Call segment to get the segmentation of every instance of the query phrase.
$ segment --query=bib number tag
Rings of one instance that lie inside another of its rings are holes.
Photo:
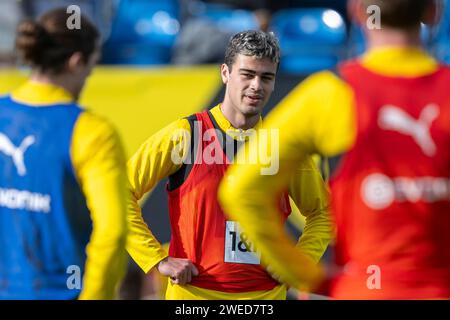
[[[225,253],[224,262],[235,263],[249,264],[253,264],[260,265],[260,257],[259,253],[255,253],[253,244],[249,243],[247,239],[245,233],[240,232],[239,223],[232,221],[226,221],[225,244]]]

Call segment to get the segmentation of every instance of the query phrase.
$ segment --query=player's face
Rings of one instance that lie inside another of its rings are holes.
[[[275,83],[275,77],[277,69],[277,64],[273,62],[268,58],[259,59],[253,56],[247,56],[238,54],[230,71],[227,65],[223,64],[221,72],[223,82],[226,84],[226,97],[237,110],[245,116],[251,116],[261,114],[263,108],[273,92]]]

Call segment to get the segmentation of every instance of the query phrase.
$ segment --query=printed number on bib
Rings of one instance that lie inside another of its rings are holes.
[[[238,223],[233,221],[226,221],[225,248],[225,254],[224,261],[231,263],[256,264],[260,264],[260,255],[254,252],[254,248],[252,244],[249,243],[246,237],[245,233],[241,233]]]

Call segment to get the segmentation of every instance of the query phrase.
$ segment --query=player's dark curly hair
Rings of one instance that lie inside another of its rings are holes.
[[[248,56],[253,56],[259,59],[265,58],[269,58],[270,60],[278,65],[280,60],[280,50],[278,40],[274,34],[270,32],[268,33],[262,31],[250,30],[246,31],[240,32],[232,36],[228,43],[227,50],[226,48],[224,63],[229,67],[230,72],[237,55],[240,54]]]

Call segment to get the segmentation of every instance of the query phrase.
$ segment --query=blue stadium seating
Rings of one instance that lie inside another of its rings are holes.
[[[161,0],[157,1],[139,0],[121,0],[115,17],[113,21],[111,33],[104,46],[103,51],[103,63],[110,64],[156,65],[170,63],[171,51],[180,27],[178,2],[175,0]]]
[[[350,29],[348,45],[348,57],[355,57],[363,54],[366,48],[366,45],[363,33],[363,31],[360,26],[358,26],[353,23]],[[422,24],[421,33],[421,37],[426,49],[432,53],[436,50],[436,46],[437,38],[433,29],[426,25]]]
[[[359,26],[354,23],[352,23],[350,27],[348,42],[347,46],[348,50],[347,54],[347,58],[353,58],[359,56],[365,52],[366,46],[363,31]]]
[[[437,30],[437,41],[435,49],[438,58],[450,64],[450,1],[446,0],[444,4],[444,11],[442,15],[442,20]]]
[[[80,7],[82,13],[95,23],[98,18],[97,13],[99,6],[99,1],[87,0],[80,0],[76,1],[70,0],[60,0],[56,1],[46,0],[35,0],[29,1],[32,17],[36,18],[40,16],[46,12],[52,9],[57,8],[67,7],[74,4]]]
[[[215,24],[218,28],[225,32],[234,33],[241,31],[258,29],[258,23],[256,18],[252,12],[248,10],[235,9],[219,4],[208,4],[202,3],[197,12],[195,13],[194,18],[199,19],[203,19]]]
[[[109,15],[104,13],[110,12],[113,5],[113,0],[107,1],[85,0],[35,0],[31,1],[27,1],[25,6],[26,10],[26,14],[35,19],[39,17],[47,11],[57,8],[67,8],[72,5],[78,6],[83,14],[91,20],[97,27],[100,31],[102,37],[109,33],[110,26]],[[70,11],[71,14],[73,11]]]
[[[422,40],[427,50],[441,60],[450,63],[450,0],[444,0],[444,4],[441,22],[436,26],[432,27],[422,24],[421,33]],[[363,35],[360,27],[353,24],[351,25],[349,39],[349,56],[352,57],[362,54],[365,49],[365,44]]]
[[[342,58],[346,42],[346,27],[342,16],[334,10],[318,8],[311,9],[299,9],[281,10],[274,15],[272,21],[272,29],[279,38],[282,54],[280,69],[285,72],[299,74],[306,74],[324,69],[333,68],[340,59]]]

